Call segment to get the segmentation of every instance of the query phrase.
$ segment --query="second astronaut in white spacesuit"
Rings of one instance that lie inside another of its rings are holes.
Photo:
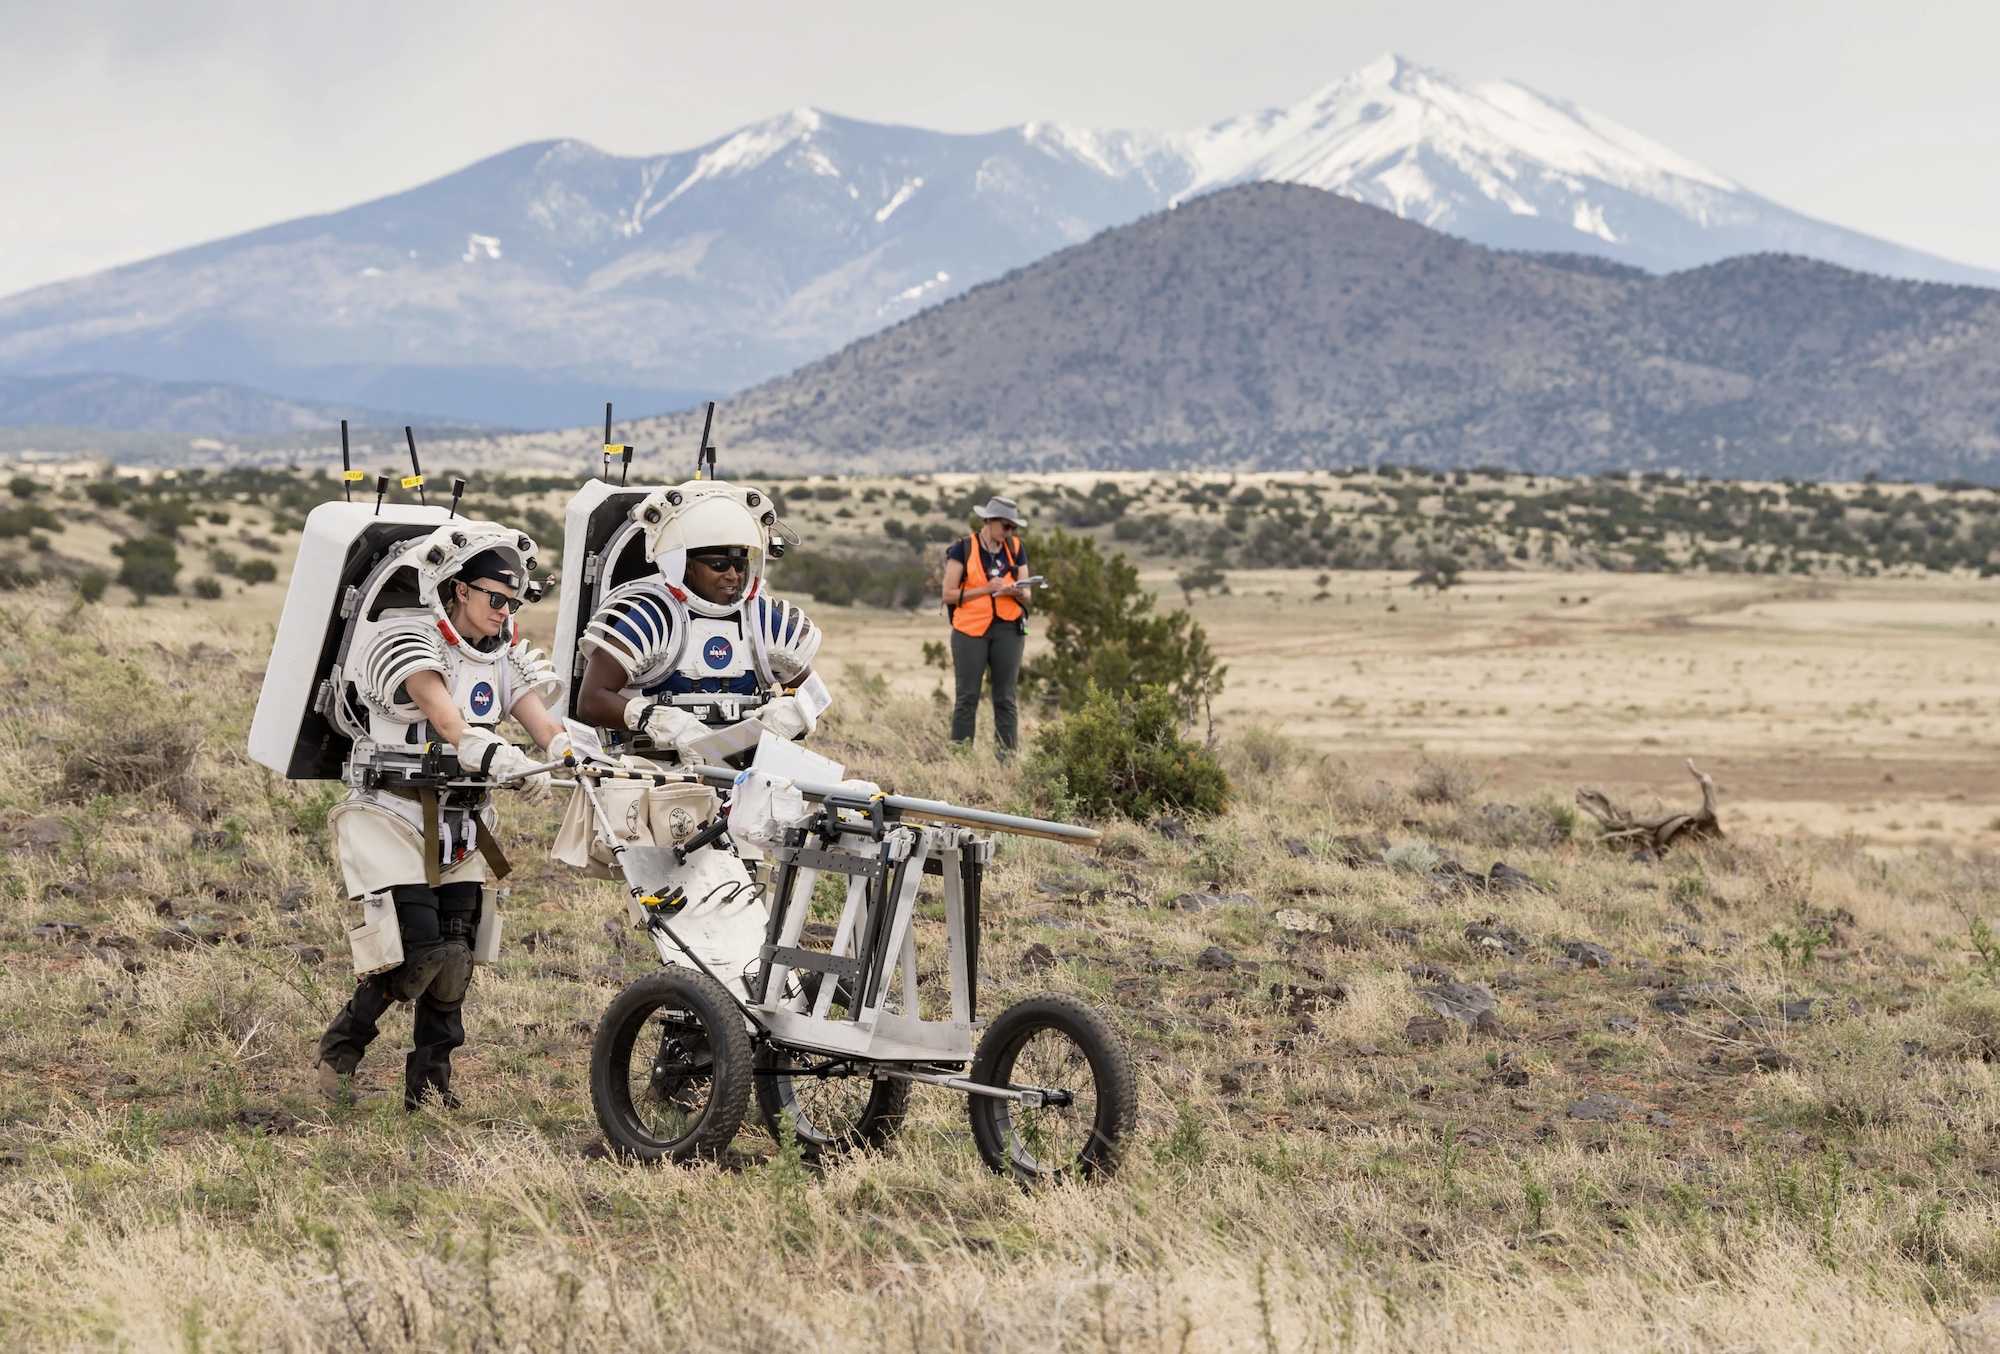
[[[755,491],[717,481],[695,481],[654,491],[633,510],[646,532],[646,555],[658,572],[614,589],[585,626],[578,644],[588,657],[577,692],[576,712],[584,720],[621,738],[644,733],[663,760],[684,763],[704,757],[700,746],[709,735],[745,720],[784,739],[801,739],[812,732],[831,698],[811,668],[822,634],[798,607],[767,595],[763,578],[773,518],[767,500]]]

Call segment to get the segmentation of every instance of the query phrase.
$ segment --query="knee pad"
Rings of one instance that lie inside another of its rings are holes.
[[[462,1003],[468,989],[473,970],[471,946],[467,941],[447,941],[439,947],[441,962],[429,988],[430,999],[434,1005],[446,1010],[454,1009]]]
[[[435,942],[427,945],[410,947],[403,965],[389,975],[391,993],[397,1001],[413,1001],[431,987],[445,964],[444,944]]]
[[[465,940],[447,940],[424,947],[409,957],[401,969],[392,974],[391,992],[398,1001],[413,1001],[428,993],[432,1004],[448,1010],[462,1002],[472,974],[471,947]]]

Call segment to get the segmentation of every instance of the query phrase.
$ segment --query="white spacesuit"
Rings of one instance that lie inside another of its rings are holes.
[[[577,713],[618,739],[640,733],[669,761],[720,760],[708,735],[747,719],[755,724],[739,741],[747,749],[763,729],[790,740],[810,735],[831,698],[811,668],[822,634],[797,606],[768,595],[764,579],[774,515],[759,492],[717,481],[694,481],[650,492],[634,509],[655,574],[612,588],[583,629],[578,646],[589,659],[578,694]]]
[[[502,718],[513,714],[554,758],[566,751],[568,741],[544,706],[560,695],[561,681],[542,653],[520,640],[512,612],[525,600],[535,559],[532,539],[496,524],[457,520],[397,548],[352,600],[356,612],[340,655],[332,723],[354,740],[344,771],[351,794],[328,815],[348,893],[363,902],[370,923],[354,933],[360,985],[319,1043],[321,1088],[336,1096],[377,1033],[376,1022],[393,1000],[414,1002],[413,1050],[406,1065],[405,1101],[412,1108],[429,1093],[452,1105],[450,1053],[465,1041],[461,1012],[483,923],[497,945],[497,918],[481,885],[509,869],[493,836],[492,782],[517,778],[537,763],[497,732]],[[523,788],[546,793],[546,772],[526,775]],[[447,742],[455,753],[456,768],[443,758]]]
[[[651,490],[632,504],[626,524],[605,538],[606,569],[625,568],[629,577],[606,591],[584,618],[583,598],[576,602],[575,716],[599,729],[607,750],[655,758],[649,765],[669,769],[697,762],[743,762],[766,734],[793,741],[811,734],[831,700],[811,666],[822,635],[801,609],[766,593],[764,574],[777,522],[767,498],[756,490],[710,479]],[[661,889],[678,890],[687,900],[673,915],[674,932],[715,972],[745,995],[744,978],[764,939],[768,911],[742,860],[730,850],[710,845],[691,854]],[[602,792],[622,845],[678,846],[719,807],[713,792],[699,785],[624,792],[608,781]],[[557,841],[556,858],[572,865],[602,868],[609,855],[591,815],[576,801]],[[588,560],[588,513],[572,509],[565,559]],[[643,534],[643,571],[632,529]]]

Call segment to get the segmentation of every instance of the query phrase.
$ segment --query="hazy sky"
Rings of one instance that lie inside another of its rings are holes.
[[[670,3],[324,0],[0,0],[0,293],[403,189],[524,141],[571,135],[623,154],[683,149],[785,108],[808,103],[849,116],[969,132],[1041,117],[1093,125],[1181,129],[1303,96],[1388,50],[1466,76],[1505,76],[1597,109],[1788,206],[1967,263],[2000,269],[2000,8],[1994,0],[1727,0],[1317,0],[927,3]]]

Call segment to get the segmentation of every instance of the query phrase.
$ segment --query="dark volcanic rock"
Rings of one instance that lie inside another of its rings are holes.
[[[1483,984],[1451,982],[1435,987],[1417,989],[1415,995],[1440,1015],[1469,1026],[1477,1025],[1482,1014],[1497,1014],[1499,1006],[1498,996]]]
[[[1606,948],[1591,942],[1574,940],[1562,942],[1562,948],[1566,956],[1586,968],[1602,969],[1610,967],[1614,961],[1613,953]]]

